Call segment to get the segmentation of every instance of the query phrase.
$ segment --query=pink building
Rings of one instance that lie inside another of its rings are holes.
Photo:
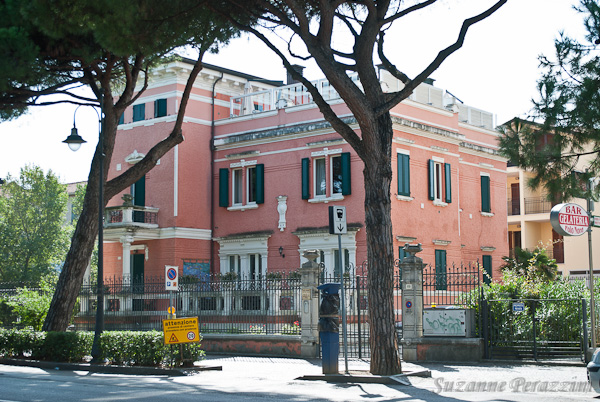
[[[181,276],[232,272],[254,279],[272,272],[295,271],[302,262],[302,250],[319,249],[326,273],[333,273],[341,258],[347,270],[359,270],[366,259],[366,237],[364,227],[364,192],[361,160],[346,142],[327,123],[300,84],[287,85],[206,64],[196,83],[187,108],[183,130],[185,141],[162,158],[157,166],[122,196],[111,200],[107,209],[104,262],[106,275],[163,275],[165,265],[179,266]],[[394,123],[393,158],[392,215],[396,257],[402,257],[404,243],[423,243],[422,259],[442,270],[451,265],[478,261],[497,278],[502,256],[507,255],[506,159],[498,155],[492,114],[464,105],[446,91],[424,83],[410,97],[392,110]],[[131,109],[127,109],[120,127],[110,172],[111,177],[139,161],[154,143],[168,134],[175,120],[180,97],[192,65],[184,59],[158,68],[152,73],[150,87]],[[345,205],[349,232],[342,237],[343,256],[339,256],[337,235],[328,234],[328,206]],[[348,110],[326,80],[317,83],[338,114],[358,128]],[[394,89],[401,84],[381,69],[381,85]]]

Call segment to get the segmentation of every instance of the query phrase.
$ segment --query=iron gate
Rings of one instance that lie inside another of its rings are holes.
[[[484,300],[482,304],[483,315],[486,358],[495,359],[532,359],[536,360],[557,359],[584,359],[584,346],[587,342],[587,331],[586,326],[587,316],[585,300],[575,299],[506,299],[504,300]]]

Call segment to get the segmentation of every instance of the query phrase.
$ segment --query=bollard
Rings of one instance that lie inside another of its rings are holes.
[[[322,350],[322,370],[323,374],[339,374],[339,365],[338,361],[339,351],[339,314],[340,300],[339,295],[340,283],[329,283],[318,286],[318,289],[322,291],[321,298],[321,303],[319,307],[319,334]]]

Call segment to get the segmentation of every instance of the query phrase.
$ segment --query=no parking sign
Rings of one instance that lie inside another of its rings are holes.
[[[176,266],[167,266],[169,265],[165,266],[165,280],[166,290],[169,290],[178,291],[178,267]]]

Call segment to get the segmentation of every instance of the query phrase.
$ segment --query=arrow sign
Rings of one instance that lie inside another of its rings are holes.
[[[347,234],[346,208],[344,206],[329,206],[329,234]]]

